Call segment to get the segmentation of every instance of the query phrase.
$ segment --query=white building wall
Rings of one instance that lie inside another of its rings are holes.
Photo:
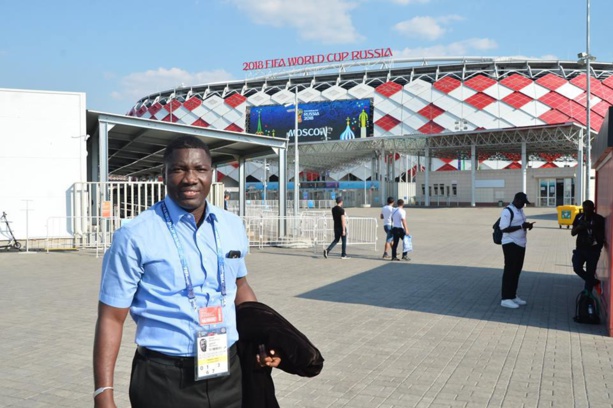
[[[36,91],[32,90],[0,89],[0,211],[6,212],[16,238],[21,241],[25,240],[27,234],[29,238],[44,238],[46,234],[46,225],[48,217],[69,216],[69,191],[72,184],[78,181],[86,181],[86,93]],[[6,239],[5,225],[0,225],[0,241]],[[26,214],[28,227],[26,232]],[[26,206],[31,210],[26,212]]]
[[[495,204],[500,200],[507,204],[512,201],[515,193],[522,191],[522,175],[521,170],[476,170],[476,181],[475,198],[476,204]],[[452,204],[459,203],[466,204],[471,202],[471,171],[441,171],[430,173],[429,180],[431,191],[430,199],[433,206],[442,205],[448,202]],[[577,169],[573,167],[566,167],[562,168],[527,168],[526,193],[530,201],[536,206],[541,206],[537,199],[539,192],[539,183],[541,179],[575,178]],[[425,178],[425,174],[421,172],[416,174],[416,202],[424,203],[424,197],[422,188]],[[453,195],[452,185],[456,186],[457,195]],[[447,192],[449,186],[450,196],[447,201]],[[441,194],[440,185],[444,185],[444,190]],[[437,185],[436,190],[433,185]]]

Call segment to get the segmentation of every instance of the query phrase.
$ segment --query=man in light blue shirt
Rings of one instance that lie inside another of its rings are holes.
[[[104,256],[94,348],[95,407],[115,406],[112,387],[115,362],[119,351],[124,322],[129,311],[137,326],[135,341],[138,347],[133,360],[130,393],[131,407],[195,407],[206,406],[241,407],[241,373],[235,343],[238,339],[235,305],[248,301],[256,301],[256,296],[246,280],[247,271],[244,259],[249,247],[243,223],[238,216],[207,203],[212,180],[212,162],[208,147],[195,136],[182,136],[168,144],[164,157],[164,179],[168,195],[115,233],[112,246]],[[273,355],[262,361],[263,365],[278,366],[280,359]],[[198,344],[205,337],[208,348],[201,349]]]

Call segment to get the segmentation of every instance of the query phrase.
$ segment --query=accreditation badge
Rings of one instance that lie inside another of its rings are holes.
[[[195,373],[195,380],[202,380],[216,377],[229,375],[229,360],[228,339],[225,327],[213,330],[200,332],[197,333],[196,342],[197,351],[196,355],[197,361]]]
[[[223,318],[222,309],[219,305],[214,307],[204,307],[199,309],[199,319],[202,327],[209,327],[209,329],[199,331],[196,335],[195,344],[196,350],[195,381],[202,380],[229,375],[229,360],[228,337],[226,328],[223,324]]]

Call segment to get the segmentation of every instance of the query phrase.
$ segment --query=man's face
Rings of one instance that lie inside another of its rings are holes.
[[[204,211],[205,201],[210,191],[212,180],[212,164],[211,159],[204,150],[193,148],[187,148],[183,149],[178,149],[173,152],[165,164],[164,177],[164,182],[167,188],[167,193],[174,202],[182,208],[190,212],[201,216]]]
[[[592,215],[594,212],[594,206],[590,203],[584,203],[583,206],[583,213],[587,215]]]
[[[513,204],[517,209],[521,209],[525,206],[525,202],[523,200],[519,199],[515,200],[514,200]]]

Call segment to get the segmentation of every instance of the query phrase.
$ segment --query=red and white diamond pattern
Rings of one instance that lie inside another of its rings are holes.
[[[322,91],[310,87],[299,92],[299,102],[372,98],[374,102],[373,117],[375,137],[394,136],[413,133],[436,134],[449,131],[502,128],[564,123],[572,121],[586,125],[586,74],[580,75],[569,81],[551,72],[536,80],[516,73],[498,81],[484,74],[478,74],[462,82],[455,77],[445,76],[432,83],[418,78],[404,85],[389,81],[374,87],[364,83],[357,84],[349,89],[334,85]],[[247,107],[264,105],[294,103],[295,93],[285,89],[272,94],[261,91],[246,97],[238,93],[233,93],[223,98],[217,95],[211,95],[203,101],[197,96],[193,96],[182,103],[175,99],[163,105],[157,101],[148,108],[144,107],[130,111],[129,115],[154,120],[170,121],[189,125],[244,132]],[[609,107],[613,105],[613,75],[603,80],[590,78],[591,102],[591,128],[598,131]],[[457,165],[457,160],[444,161],[434,160],[434,166],[446,171]],[[544,161],[542,165],[555,166],[552,161]],[[511,160],[508,165],[512,167],[515,161]]]

